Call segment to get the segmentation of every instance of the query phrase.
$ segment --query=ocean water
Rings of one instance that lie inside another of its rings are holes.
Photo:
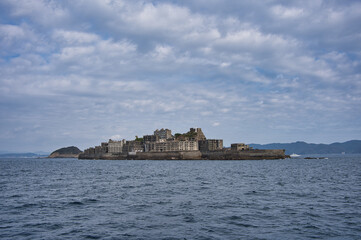
[[[0,239],[312,239],[361,239],[361,155],[331,155],[326,159],[300,159],[245,161],[116,161],[61,159],[0,159]]]

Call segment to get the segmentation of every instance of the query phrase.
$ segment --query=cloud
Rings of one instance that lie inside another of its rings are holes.
[[[110,139],[115,140],[121,140],[122,139],[120,135],[114,135],[110,137]]]
[[[25,2],[17,0],[6,0],[3,2],[11,12],[11,16],[16,18],[19,17],[27,17],[39,24],[43,26],[52,26],[56,25],[61,24],[68,18],[68,14],[67,10],[62,7],[61,4],[54,1],[44,1],[30,0]]]
[[[65,44],[70,45],[75,45],[88,44],[96,42],[100,40],[100,38],[95,34],[83,32],[75,31],[74,31],[55,30],[54,34],[53,32],[53,37],[54,41],[63,41]]]
[[[212,129],[208,135],[226,139],[225,143],[233,141],[254,142],[302,140],[317,138],[324,142],[355,139],[361,128],[359,123],[361,99],[360,70],[361,55],[360,38],[360,5],[356,0],[346,4],[338,2],[321,1],[267,2],[201,1],[102,1],[94,1],[27,1],[4,1],[0,3],[2,23],[0,27],[0,86],[1,142],[6,149],[14,146],[7,139],[21,139],[23,147],[30,149],[37,145],[44,150],[67,145],[70,139],[84,148],[117,135],[127,138],[152,132],[156,128],[168,127],[181,132],[193,126]],[[346,125],[350,127],[344,132],[340,126]],[[35,124],[43,127],[34,129]],[[31,140],[36,134],[36,141]]]
[[[289,19],[301,17],[304,13],[304,10],[301,8],[287,8],[281,5],[276,5],[271,8],[272,13],[277,17]]]
[[[220,123],[219,122],[215,122],[211,124],[213,125],[211,126],[216,127],[220,125]]]

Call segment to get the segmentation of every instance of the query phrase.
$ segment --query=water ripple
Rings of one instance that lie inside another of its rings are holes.
[[[360,155],[350,156],[329,156],[327,160],[308,160],[242,161],[85,161],[58,159],[0,159],[0,167],[7,170],[1,172],[0,189],[0,239],[183,239],[307,239],[311,238],[324,239],[358,239],[361,234],[361,159]]]

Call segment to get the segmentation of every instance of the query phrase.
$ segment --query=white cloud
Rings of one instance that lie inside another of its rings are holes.
[[[53,39],[56,41],[63,40],[66,44],[70,45],[79,44],[87,44],[96,42],[100,40],[98,35],[91,33],[90,33],[75,31],[55,30],[53,34]]]
[[[70,59],[87,57],[88,56],[93,53],[94,53],[94,49],[95,50],[93,46],[87,46],[83,47],[83,46],[81,47],[67,47],[63,49],[62,50],[59,56],[59,59],[65,61]]]
[[[171,34],[179,32],[184,32],[192,30],[197,28],[203,24],[201,17],[196,15],[192,15],[187,8],[177,6],[169,4],[162,4],[154,5],[150,3],[139,5],[133,5],[131,11],[122,16],[123,21],[130,25],[135,27],[139,32],[143,33],[160,32],[163,34]]]
[[[0,27],[0,42],[1,46],[0,51],[1,55],[12,55],[34,53],[44,53],[44,52],[48,45],[40,36],[37,36],[35,32],[27,24],[15,25],[6,24],[2,24]]]
[[[301,8],[287,8],[283,6],[279,5],[272,7],[271,10],[277,17],[289,19],[301,17],[303,14],[304,16],[304,10]]]
[[[117,134],[118,135],[112,135],[110,138],[110,139],[115,140],[121,140],[122,139],[121,135]]]
[[[168,46],[161,45],[157,45],[155,48],[153,53],[152,54],[153,57],[158,60],[163,60],[171,55],[172,55],[172,47]]]
[[[218,122],[213,122],[212,125],[214,127],[216,127],[220,125],[220,123]]]
[[[1,116],[8,117],[1,120],[2,130],[10,136],[35,134],[35,130],[26,130],[39,123],[49,132],[55,133],[51,141],[66,141],[65,137],[61,140],[55,140],[63,133],[74,133],[78,138],[78,142],[89,140],[90,145],[96,144],[99,138],[118,134],[125,138],[165,125],[186,129],[193,125],[212,127],[227,132],[228,136],[218,136],[226,139],[238,136],[240,132],[260,138],[267,132],[271,136],[282,135],[281,140],[293,129],[301,134],[314,134],[301,129],[311,129],[316,136],[317,128],[326,128],[332,124],[349,125],[357,132],[361,127],[354,119],[361,117],[359,112],[361,88],[360,82],[360,31],[357,4],[346,5],[334,2],[315,3],[315,1],[292,2],[282,5],[272,1],[263,3],[251,2],[234,2],[227,4],[221,1],[203,2],[182,1],[176,4],[168,1],[158,1],[152,4],[144,1],[30,1],[24,4],[20,1],[5,1],[0,4],[10,10],[3,16],[4,22],[0,27],[1,58],[0,67]],[[20,113],[25,117],[20,120],[16,118]],[[18,131],[7,131],[7,127]]]
[[[39,24],[47,26],[57,24],[61,24],[62,21],[66,21],[68,17],[68,12],[63,8],[62,8],[61,4],[55,1],[48,1],[30,0],[26,1],[16,0],[4,0],[10,7],[12,11],[11,14],[16,17],[29,17]]]
[[[0,30],[1,38],[6,41],[12,41],[13,39],[22,38],[26,35],[25,34],[23,28],[19,26],[14,25],[2,24],[0,26]]]
[[[222,62],[220,65],[220,67],[225,68],[230,66],[232,64],[228,62]]]

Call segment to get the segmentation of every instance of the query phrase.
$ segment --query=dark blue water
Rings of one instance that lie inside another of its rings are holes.
[[[361,155],[342,155],[323,160],[290,159],[286,160],[240,161],[99,161],[67,159],[0,159],[0,239],[311,239],[361,239]]]

